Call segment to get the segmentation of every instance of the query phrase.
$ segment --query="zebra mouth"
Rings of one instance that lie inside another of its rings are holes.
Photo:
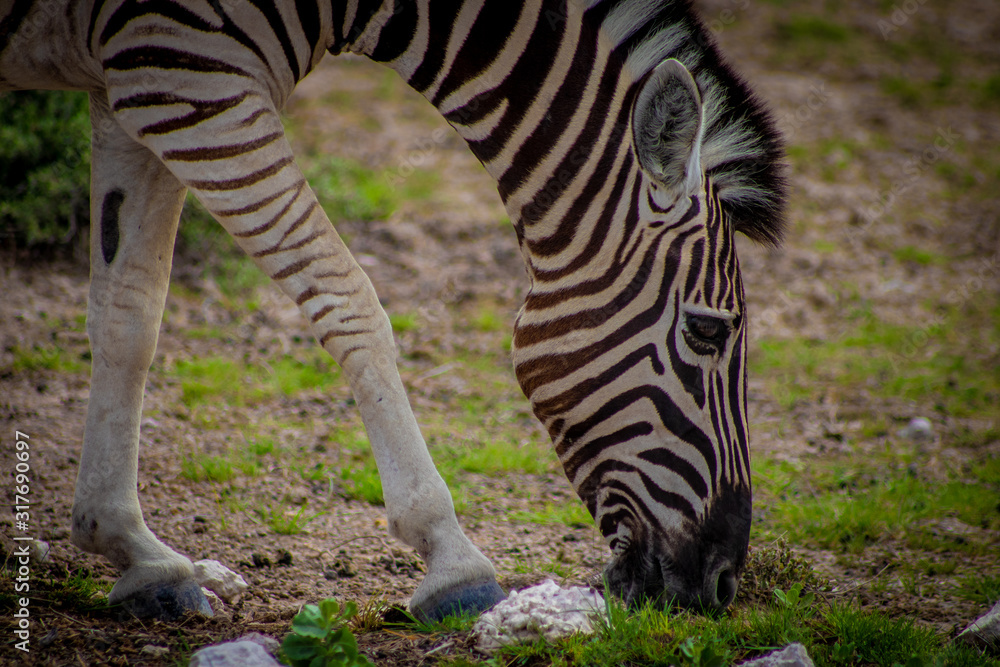
[[[724,610],[735,598],[740,570],[733,560],[723,557],[703,558],[698,548],[693,546],[685,550],[688,557],[680,561],[665,555],[654,554],[651,548],[633,548],[616,556],[604,570],[604,578],[608,591],[621,599],[630,607],[636,608],[648,603],[656,607],[672,605],[711,614]]]

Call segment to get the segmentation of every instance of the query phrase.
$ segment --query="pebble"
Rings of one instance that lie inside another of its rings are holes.
[[[482,615],[473,628],[473,634],[477,636],[480,650],[490,652],[502,646],[542,639],[551,641],[578,633],[590,634],[595,631],[594,618],[606,615],[603,597],[595,591],[581,587],[562,588],[550,579],[538,585],[519,591],[512,591],[510,596]]]
[[[188,667],[280,667],[279,663],[259,644],[252,641],[234,641],[211,646],[201,649],[193,654]]]
[[[740,663],[738,667],[814,667],[814,663],[804,646],[800,643],[793,643],[780,650],[752,660]]]
[[[250,587],[243,577],[222,565],[218,560],[201,560],[194,563],[194,572],[195,580],[202,586],[212,591],[229,604],[234,602]]]
[[[927,442],[934,440],[934,431],[930,421],[922,417],[915,417],[902,429],[897,433],[901,437],[916,442]]]

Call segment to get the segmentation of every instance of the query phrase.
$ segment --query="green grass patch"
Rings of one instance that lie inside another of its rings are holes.
[[[306,506],[304,505],[294,512],[283,503],[277,505],[263,504],[256,509],[256,513],[262,522],[272,529],[275,533],[283,535],[294,535],[302,533],[308,523],[327,513],[321,512],[306,515]]]
[[[933,264],[946,264],[947,258],[937,253],[910,245],[907,245],[896,248],[892,251],[893,257],[898,261],[906,263],[913,263],[925,266]]]
[[[394,211],[399,201],[396,191],[381,173],[367,168],[353,161],[329,156],[315,159],[306,171],[306,175],[319,201],[334,225],[343,220],[368,221],[385,219]]]
[[[537,509],[516,511],[509,515],[510,520],[514,521],[545,524],[562,524],[572,527],[583,527],[593,525],[593,519],[581,502],[575,499],[560,503],[546,503]]]
[[[995,407],[1000,400],[1000,373],[983,373],[983,368],[995,368],[996,360],[990,359],[988,350],[1000,344],[1000,306],[985,303],[978,297],[969,299],[957,307],[950,307],[941,315],[928,313],[925,320],[912,325],[889,324],[865,312],[855,314],[854,321],[839,337],[823,340],[800,339],[784,340],[762,340],[750,350],[750,372],[768,382],[773,396],[786,409],[801,401],[815,402],[832,386],[844,389],[864,387],[876,395],[912,400],[956,416],[979,417],[995,421],[998,415]],[[973,350],[981,350],[984,357],[978,359]],[[956,289],[955,298],[963,296]]]
[[[1000,572],[995,573],[978,573],[961,578],[958,584],[957,594],[961,597],[985,606],[994,605],[1000,598]]]
[[[752,464],[757,502],[768,508],[767,516],[753,527],[758,539],[771,535],[785,535],[790,542],[802,546],[857,554],[873,544],[902,540],[914,548],[985,554],[991,547],[988,538],[951,541],[938,537],[919,527],[929,522],[954,517],[970,526],[993,530],[1000,528],[1000,514],[997,510],[1000,484],[991,478],[997,464],[995,456],[970,465],[970,470],[985,470],[984,478],[974,481],[963,471],[955,471],[947,481],[914,474],[912,457],[890,452],[883,455],[869,454],[862,459],[838,459],[828,463],[818,462],[804,465],[755,459]],[[943,573],[949,567],[942,565],[937,568]]]
[[[8,369],[14,373],[47,370],[70,373],[82,372],[88,370],[88,365],[82,362],[80,357],[71,353],[56,345],[41,345],[35,344],[29,348],[16,345],[12,348],[13,360]]]
[[[317,349],[299,350],[295,357],[288,355],[257,365],[221,356],[212,356],[178,360],[170,370],[171,374],[180,381],[182,402],[189,407],[207,404],[222,400],[231,405],[251,405],[275,396],[293,396],[304,391],[329,388],[341,385],[340,370],[324,351]]]
[[[397,313],[393,314],[389,314],[390,323],[394,331],[398,333],[408,332],[414,330],[418,327],[418,318],[416,313]]]

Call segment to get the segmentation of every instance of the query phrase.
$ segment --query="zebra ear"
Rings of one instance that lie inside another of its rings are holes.
[[[675,59],[668,59],[649,73],[636,98],[632,112],[632,133],[635,150],[640,164],[651,178],[682,196],[694,194],[700,188],[702,175],[700,150],[703,136],[703,112],[701,96],[693,77],[684,65]]]

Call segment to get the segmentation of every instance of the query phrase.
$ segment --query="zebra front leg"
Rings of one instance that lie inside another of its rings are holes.
[[[145,525],[137,494],[138,441],[144,386],[154,353],[169,280],[174,240],[186,190],[153,154],[127,136],[113,121],[106,101],[98,94],[92,94],[91,279],[87,326],[92,352],[91,388],[81,461],[76,485],[72,521],[72,542],[83,550],[105,556],[123,573],[108,596],[111,603],[120,603],[137,617],[174,618],[189,610],[213,615],[206,599],[194,581],[191,561],[163,544]]]
[[[457,521],[449,491],[435,467],[413,415],[395,364],[396,349],[388,317],[380,306],[373,287],[335,231],[296,164],[276,112],[266,94],[254,90],[225,98],[231,108],[195,124],[186,117],[168,120],[178,129],[162,134],[161,97],[134,95],[116,101],[116,118],[156,154],[199,199],[263,271],[300,307],[321,344],[344,369],[361,412],[382,480],[390,533],[416,549],[427,565],[427,574],[411,600],[411,610],[425,618],[439,618],[455,610],[479,612],[504,597],[491,564],[463,533]],[[186,103],[197,107],[217,91],[198,91],[198,96]]]

